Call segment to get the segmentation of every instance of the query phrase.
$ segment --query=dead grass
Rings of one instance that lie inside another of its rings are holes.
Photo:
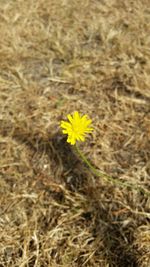
[[[0,49],[0,198],[0,267],[71,267],[83,266],[100,267],[150,267],[150,200],[141,193],[117,187],[92,175],[74,153],[59,130],[59,121],[74,110],[78,110],[82,113],[87,113],[92,118],[95,129],[93,136],[88,138],[86,143],[81,144],[81,148],[95,166],[120,180],[130,182],[141,186],[146,190],[150,189],[150,71],[150,6],[148,0],[125,1],[119,0],[102,1],[55,0],[7,0],[1,0],[0,13],[0,30],[1,34]]]

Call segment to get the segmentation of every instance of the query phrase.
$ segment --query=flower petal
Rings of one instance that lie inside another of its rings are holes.
[[[87,115],[85,115],[81,116],[78,111],[75,111],[73,114],[73,115],[68,114],[67,117],[69,122],[63,121],[62,120],[60,125],[63,130],[62,129],[63,134],[68,134],[67,142],[73,145],[77,142],[75,141],[80,141],[84,142],[87,133],[90,133],[94,130],[92,129],[94,128],[90,127],[92,122],[91,119],[89,119]]]

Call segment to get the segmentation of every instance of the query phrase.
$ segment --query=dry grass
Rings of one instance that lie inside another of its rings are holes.
[[[142,186],[146,191],[150,190],[150,36],[150,9],[149,0],[124,1],[120,0],[83,0],[59,0],[1,0],[0,9],[0,30],[1,34],[0,49],[0,204],[0,267],[78,267],[82,266],[98,267],[150,267],[150,199],[141,193],[124,188],[120,188],[92,175],[74,153],[61,134],[59,128],[59,121],[74,110],[78,110],[82,113],[86,113],[92,118],[95,129],[94,134],[80,147],[96,167],[121,180]]]

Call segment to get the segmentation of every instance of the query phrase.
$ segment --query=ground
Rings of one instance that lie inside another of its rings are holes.
[[[0,267],[142,267],[150,267],[150,199],[149,195],[150,185],[150,71],[150,5],[149,0],[124,1],[120,0],[25,0],[1,0],[0,9],[0,154]],[[87,137],[86,142],[78,144],[82,151],[96,168],[106,173],[116,181],[133,184],[135,188],[123,187],[102,177],[98,177],[92,173],[75,152],[74,147],[66,142],[66,136],[62,134],[60,127],[60,121],[66,119],[67,114],[71,114],[76,110],[91,117],[94,129],[93,133]],[[134,185],[143,189],[137,191]]]

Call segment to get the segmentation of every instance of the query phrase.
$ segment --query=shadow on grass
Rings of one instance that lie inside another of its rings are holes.
[[[105,256],[107,259],[111,267],[136,267],[137,265],[135,251],[132,250],[133,234],[135,229],[135,225],[131,224],[125,227],[122,226],[123,222],[127,219],[126,215],[122,217],[120,216],[118,222],[112,215],[108,204],[104,204],[105,206],[105,211],[102,207],[100,197],[100,192],[101,188],[96,188],[91,184],[93,183],[89,184],[89,179],[91,175],[90,171],[84,165],[84,164],[74,152],[73,147],[67,144],[65,137],[62,138],[56,135],[52,138],[52,143],[55,149],[56,154],[58,154],[61,159],[64,171],[69,178],[64,177],[66,182],[67,187],[71,190],[77,190],[85,194],[90,204],[90,207],[93,202],[93,207],[91,207],[95,214],[95,221],[93,229],[93,236],[97,239],[102,238],[103,244],[107,252]],[[88,215],[88,220],[93,217]]]
[[[61,163],[63,167],[63,171],[62,176],[65,183],[68,189],[74,191],[83,192],[84,190],[85,185],[87,185],[88,178],[89,176],[89,172],[82,162],[79,158],[72,146],[66,142],[66,137],[58,134],[59,135],[53,136],[51,143],[57,156],[57,160],[59,157],[59,162]]]
[[[69,190],[82,192],[85,183],[87,185],[87,179],[89,172],[78,157],[74,151],[72,146],[69,145],[66,141],[66,137],[59,132],[49,138],[47,134],[44,135],[40,133],[35,129],[33,132],[29,132],[25,129],[21,127],[16,127],[13,132],[12,136],[17,142],[21,144],[25,144],[29,149],[29,155],[31,159],[31,165],[33,169],[35,174],[38,174],[44,172],[44,175],[50,176],[49,171],[45,171],[40,168],[38,161],[42,162],[41,157],[42,159],[43,155],[49,159],[46,164],[50,163],[52,167],[51,170],[54,173],[51,173],[57,183],[64,183]],[[7,135],[6,131],[3,135]]]
[[[95,222],[95,227],[93,230],[93,234],[95,238],[102,240],[103,245],[105,250],[105,256],[111,267],[138,267],[136,254],[135,249],[134,251],[132,247],[133,239],[133,234],[135,230],[135,225],[131,222],[129,226],[123,227],[123,221],[127,220],[126,216],[120,216],[120,218],[115,218],[111,213],[109,209],[109,204],[105,209],[101,207],[99,203],[99,207],[97,207],[96,217]],[[100,252],[99,251],[98,248],[96,253]]]
[[[92,230],[95,240],[101,240],[103,244],[104,249],[103,249],[105,256],[111,267],[137,267],[135,251],[132,250],[133,235],[135,227],[135,225],[128,226],[124,227],[122,225],[123,220],[125,220],[128,218],[119,218],[118,220],[112,216],[110,208],[108,202],[100,199],[101,197],[100,190],[103,190],[99,184],[99,188],[94,188],[94,186],[89,184],[89,179],[88,179],[91,175],[89,171],[82,162],[73,151],[73,147],[66,143],[66,138],[58,133],[49,139],[34,135],[23,134],[18,131],[17,134],[14,134],[14,138],[18,141],[24,143],[29,146],[33,153],[46,153],[49,158],[54,160],[56,169],[60,168],[59,176],[60,180],[58,181],[65,183],[68,190],[76,191],[80,193],[85,195],[89,202],[92,210],[91,215],[92,216],[88,216],[88,220],[93,220],[93,213],[94,215],[94,222]],[[94,255],[101,253],[102,248],[97,243],[97,249]],[[56,181],[58,178],[56,176]],[[88,191],[88,187],[90,188]]]

